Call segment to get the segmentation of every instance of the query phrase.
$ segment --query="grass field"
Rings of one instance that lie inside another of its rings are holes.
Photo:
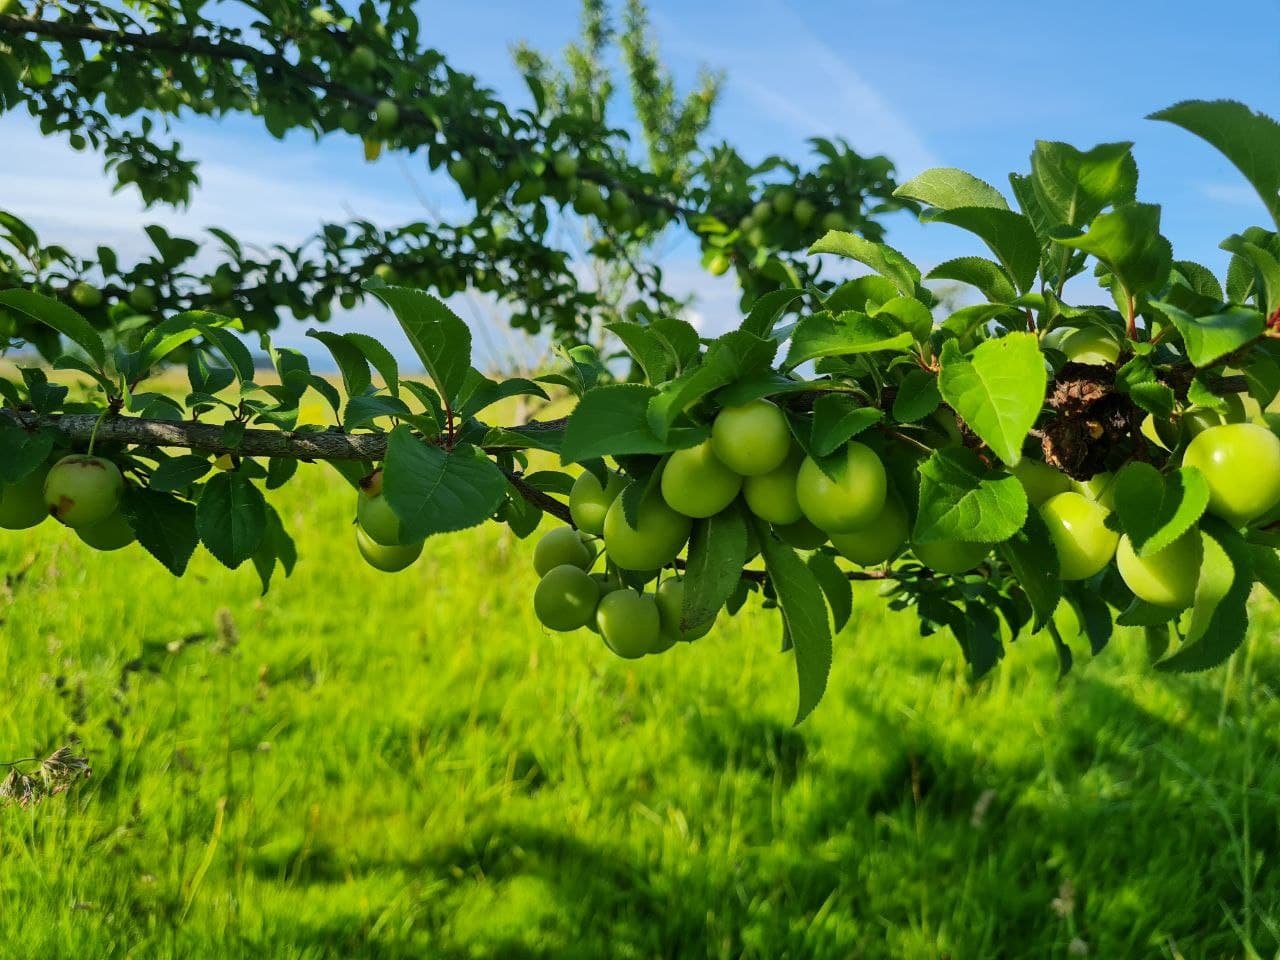
[[[0,955],[17,957],[492,958],[613,957],[1275,957],[1280,947],[1279,610],[1260,596],[1249,651],[1223,670],[1190,678],[1154,675],[1144,664],[1140,637],[1123,634],[1094,662],[1078,647],[1076,673],[1059,685],[1051,645],[1042,637],[1023,639],[989,680],[973,686],[949,637],[917,638],[911,617],[888,615],[873,591],[860,592],[854,622],[839,638],[830,694],[811,720],[793,729],[795,678],[772,613],[756,611],[722,623],[711,637],[662,658],[627,664],[610,656],[592,634],[548,635],[532,619],[529,546],[492,527],[432,542],[418,565],[397,578],[374,573],[358,561],[350,529],[351,493],[328,469],[305,466],[294,488],[273,496],[304,557],[295,575],[261,599],[251,567],[228,573],[203,555],[186,581],[175,581],[138,548],[97,555],[51,524],[0,539],[0,571],[14,571],[0,605],[0,761],[50,750],[75,734],[94,759],[92,780],[35,808],[0,810]]]

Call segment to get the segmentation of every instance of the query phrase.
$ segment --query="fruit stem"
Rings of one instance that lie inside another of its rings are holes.
[[[97,433],[100,426],[110,411],[110,407],[104,409],[97,419],[92,430],[89,441],[87,455],[93,456]]]

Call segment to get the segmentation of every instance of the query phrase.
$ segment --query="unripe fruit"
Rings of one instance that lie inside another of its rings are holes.
[[[772,205],[766,200],[760,200],[752,208],[751,216],[758,226],[765,223],[772,217],[773,211]]]
[[[742,487],[742,478],[720,462],[713,451],[711,441],[707,440],[694,447],[675,451],[668,459],[661,476],[661,490],[663,498],[671,508],[688,517],[699,518],[711,517],[725,509],[734,501]]]
[[[400,113],[399,108],[395,102],[389,99],[382,99],[376,104],[374,112],[375,124],[378,129],[385,132],[392,130],[398,125]]]
[[[742,476],[755,476],[770,472],[782,465],[791,449],[791,435],[785,416],[777,406],[767,400],[760,399],[738,406],[725,407],[718,413],[713,424],[711,441],[716,457],[729,469]]]
[[[66,525],[77,528],[91,525],[107,518],[118,507],[124,488],[123,478],[115,464],[108,460],[95,456],[71,455],[61,459],[51,468],[45,480],[43,494],[45,503],[52,515]]]
[[[381,492],[381,486],[378,482],[377,486],[364,489],[358,494],[356,515],[359,526],[373,542],[383,546],[391,546],[402,545],[402,534],[400,521]]]
[[[1208,483],[1210,494],[1209,511],[1239,528],[1280,504],[1280,439],[1266,427],[1253,423],[1231,423],[1209,428],[1194,438],[1188,446],[1183,459],[1183,465],[1199,469]]]
[[[796,201],[792,213],[793,218],[799,226],[803,227],[808,225],[816,214],[816,208],[811,201],[802,198]]]
[[[1010,468],[1010,472],[1021,482],[1031,506],[1038,507],[1055,495],[1066,492],[1072,489],[1071,479],[1059,471],[1039,461],[1023,458],[1018,464]]]
[[[823,216],[821,225],[824,230],[829,231],[842,231],[847,229],[847,220],[841,212],[837,211],[830,211]]]
[[[1105,526],[1110,511],[1076,491],[1057,494],[1044,503],[1040,510],[1059,557],[1061,579],[1068,581],[1086,579],[1103,570],[1115,554],[1120,535]]]
[[[674,560],[688,539],[693,524],[689,518],[671,509],[660,496],[649,495],[641,502],[637,510],[635,527],[627,522],[621,496],[614,502],[607,512],[604,527],[605,550],[611,560],[624,570],[645,571],[655,570]]]
[[[796,482],[803,456],[796,448],[781,465],[768,473],[747,477],[743,482],[743,494],[748,507],[754,515],[772,524],[783,525],[795,524],[804,517],[796,493]]]
[[[1199,530],[1193,527],[1164,549],[1146,558],[1138,557],[1127,535],[1121,538],[1116,553],[1116,565],[1125,583],[1138,598],[1154,605],[1179,609],[1189,607],[1194,601],[1203,553],[1203,544]]]
[[[137,287],[130,292],[127,299],[130,306],[142,313],[153,311],[157,305],[157,299],[155,293],[148,287]]]
[[[132,527],[122,513],[118,509],[102,521],[76,530],[77,536],[90,547],[100,551],[108,552],[120,549],[134,542],[136,537]]]
[[[13,484],[0,484],[0,528],[11,530],[27,529],[37,525],[49,516],[49,510],[44,500],[43,491],[47,470],[42,467]]]
[[[571,564],[563,564],[549,569],[539,582],[534,594],[534,611],[540,622],[550,629],[563,632],[571,631],[587,625],[595,617],[601,591],[600,586],[594,578],[579,567]]]
[[[964,573],[978,566],[990,552],[992,546],[987,543],[975,543],[960,541],[937,541],[928,543],[913,543],[911,549],[920,562],[938,574],[949,575]]]
[[[1114,512],[1115,508],[1115,475],[1110,472],[1103,472],[1095,475],[1088,480],[1071,482],[1074,490],[1087,498],[1096,502],[1108,510]]]
[[[785,215],[791,213],[795,207],[796,201],[794,191],[788,188],[782,188],[773,195],[771,202],[773,210],[780,215]]]
[[[380,263],[374,267],[373,274],[385,283],[390,284],[396,283],[398,278],[395,269],[388,264]]]
[[[384,545],[376,543],[357,525],[356,530],[356,538],[359,551],[369,565],[383,572],[393,573],[401,571],[416,561],[423,551],[424,541],[400,545]]]
[[[566,525],[551,530],[541,538],[535,546],[533,560],[535,571],[541,576],[545,576],[553,568],[564,565],[574,566],[584,571],[590,567],[595,559],[595,550],[587,545],[576,530]]]
[[[71,287],[71,298],[77,306],[88,309],[98,307],[102,301],[102,293],[97,287],[85,282],[78,282]]]
[[[832,534],[830,539],[833,545],[843,556],[855,563],[865,566],[877,565],[893,559],[903,548],[909,535],[909,520],[906,510],[901,501],[895,494],[888,494],[883,510],[871,523],[848,532]]]
[[[360,73],[370,73],[377,65],[377,56],[368,46],[358,45],[352,50],[349,60],[352,69]]]
[[[1101,365],[1114,364],[1120,355],[1120,343],[1106,331],[1098,327],[1083,327],[1066,336],[1061,345],[1062,350],[1070,361],[1086,364]]]
[[[210,292],[215,298],[224,299],[230,296],[234,291],[234,282],[231,276],[219,272],[214,274],[210,279]]]
[[[1194,408],[1184,412],[1181,418],[1182,423],[1188,437],[1193,439],[1211,427],[1222,425],[1225,421],[1222,415],[1216,411],[1208,408]]]
[[[813,458],[806,457],[800,468],[797,479],[797,497],[805,517],[816,526],[830,534],[849,532],[872,522],[883,509],[886,497],[887,479],[884,467],[878,456],[869,447],[852,440],[844,447],[843,455],[837,452],[832,469],[835,479],[827,475]]]
[[[575,481],[570,493],[569,508],[573,522],[583,532],[598,536],[603,533],[604,521],[608,510],[626,485],[622,477],[611,470],[604,488],[590,471],[584,471]]]
[[[322,7],[313,7],[307,12],[311,20],[316,26],[327,26],[334,23],[334,17],[330,11]]]
[[[639,593],[629,587],[611,593],[600,600],[596,614],[597,625],[605,642],[614,653],[626,659],[637,659],[656,649],[660,644],[661,621],[659,610],[653,597]]]
[[[729,257],[722,253],[716,253],[707,261],[707,268],[710,273],[715,276],[720,276],[726,273],[730,266],[730,261]]]
[[[683,577],[669,577],[660,584],[655,593],[655,600],[659,609],[662,635],[667,644],[662,649],[667,649],[677,641],[691,642],[705,636],[714,626],[714,619],[693,630],[685,631],[680,630],[685,584]]]
[[[773,529],[779,539],[795,548],[803,550],[814,550],[824,545],[828,539],[828,535],[803,517],[798,521],[792,524],[782,525],[775,525]]]
[[[553,170],[557,176],[563,179],[568,179],[575,176],[578,169],[578,162],[576,157],[566,152],[559,152],[553,156],[552,164]]]

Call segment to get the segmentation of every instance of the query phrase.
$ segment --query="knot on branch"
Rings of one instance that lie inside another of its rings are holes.
[[[1115,390],[1115,371],[1112,367],[1071,362],[1062,367],[1055,379],[1048,398],[1048,407],[1054,414],[1042,431],[1042,449],[1045,462],[1075,479],[1085,480],[1109,468],[1111,464],[1128,458],[1133,448],[1133,438],[1140,420],[1139,412],[1128,396]]]

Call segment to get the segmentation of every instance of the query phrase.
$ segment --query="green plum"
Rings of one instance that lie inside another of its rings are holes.
[[[882,512],[867,525],[842,533],[833,533],[830,538],[833,545],[844,557],[862,566],[874,566],[891,560],[901,551],[909,536],[909,519],[905,506],[896,494],[890,493],[886,497]]]
[[[1194,602],[1203,552],[1203,544],[1199,530],[1193,527],[1162,550],[1146,558],[1138,557],[1127,535],[1121,537],[1116,553],[1116,564],[1122,578],[1131,591],[1140,599],[1157,606],[1184,609]]]
[[[710,439],[693,447],[679,450],[672,453],[665,464],[661,478],[661,490],[663,498],[672,509],[691,518],[707,518],[721,512],[735,500],[742,487],[742,478],[723,464],[715,455]]]
[[[953,575],[966,572],[976,567],[984,560],[991,550],[991,544],[948,540],[925,543],[912,543],[911,550],[922,564],[939,574],[946,575]]]
[[[136,287],[128,294],[127,301],[130,306],[141,313],[148,313],[155,310],[158,302],[156,295],[153,290],[147,287]]]
[[[362,490],[358,493],[356,515],[358,524],[374,542],[384,546],[400,545],[403,541],[400,520],[392,510],[385,496],[380,492],[381,486],[379,482]]]
[[[705,636],[714,626],[714,618],[703,625],[693,630],[684,631],[680,630],[685,586],[683,577],[676,576],[664,579],[655,592],[655,599],[659,609],[663,636],[671,644],[678,641],[692,642]]]
[[[359,551],[368,564],[378,570],[390,573],[401,571],[415,562],[422,553],[425,541],[389,546],[376,543],[363,529],[356,526],[356,538]]]
[[[48,468],[42,466],[14,484],[0,484],[0,529],[19,530],[33,527],[49,517],[50,513],[42,495]]]
[[[534,592],[534,610],[539,621],[550,629],[565,633],[585,626],[594,619],[601,594],[601,586],[593,577],[578,566],[570,564],[563,564],[552,568],[543,575]]]
[[[107,552],[118,550],[136,541],[136,536],[126,517],[118,509],[105,519],[94,524],[76,529],[77,536],[88,545],[97,550]]]
[[[544,576],[554,568],[564,565],[571,565],[585,571],[590,568],[596,557],[595,549],[585,543],[578,531],[568,526],[561,526],[551,530],[540,538],[534,549],[533,562],[535,570],[540,576]]]
[[[1074,491],[1098,503],[1109,511],[1115,512],[1115,474],[1108,472],[1102,472],[1086,480],[1071,481]]]
[[[1120,535],[1105,526],[1110,512],[1099,503],[1091,500],[1079,493],[1072,491],[1059,494],[1051,498],[1039,508],[1059,557],[1061,579],[1069,581],[1087,579],[1104,569],[1115,554]]]
[[[796,494],[796,481],[804,455],[797,449],[793,450],[783,464],[768,473],[746,477],[743,482],[743,494],[748,507],[754,515],[772,524],[787,525],[801,521],[803,514]]]
[[[598,536],[603,533],[604,520],[608,510],[626,485],[625,479],[615,472],[609,471],[607,485],[603,486],[591,471],[585,471],[577,477],[570,492],[569,507],[574,524],[583,532]]]
[[[829,539],[827,533],[817,527],[808,520],[804,517],[792,524],[776,525],[773,528],[779,539],[795,548],[803,550],[814,550],[824,545]]]
[[[674,560],[684,546],[691,532],[692,522],[690,518],[671,509],[660,496],[650,494],[641,501],[637,509],[635,527],[628,522],[623,507],[623,500],[620,496],[608,510],[604,525],[605,551],[613,563],[624,570],[643,571],[655,570]]]
[[[388,132],[394,129],[399,124],[400,113],[398,105],[392,100],[384,98],[377,103],[374,109],[374,119],[376,127],[381,131]]]
[[[1280,504],[1280,439],[1265,426],[1247,422],[1225,424],[1208,428],[1191,441],[1184,455],[1183,465],[1197,468],[1205,476],[1210,492],[1209,511],[1240,528]]]
[[[1090,326],[1077,329],[1062,341],[1061,349],[1071,361],[1086,364],[1107,365],[1116,363],[1120,352],[1120,344],[1112,334],[1102,328]]]
[[[783,464],[791,450],[791,433],[785,416],[776,405],[761,398],[739,406],[724,407],[718,414],[713,424],[711,441],[713,450],[721,462],[731,470],[744,477],[769,473]]]
[[[105,519],[117,509],[124,489],[123,477],[114,463],[102,457],[82,455],[70,455],[59,460],[49,471],[45,479],[43,490],[44,501],[50,513],[65,525],[75,528],[89,526]]]
[[[853,531],[872,522],[884,508],[887,485],[886,469],[874,451],[857,441],[850,441],[842,452],[835,454],[832,479],[811,457],[805,457],[797,477],[797,498],[805,517],[818,528],[830,533],[841,533]]]
[[[1027,495],[1028,500],[1033,507],[1038,507],[1055,495],[1072,490],[1072,480],[1064,474],[1042,462],[1023,457],[1018,464],[1010,468],[1010,472],[1020,481]]]
[[[82,281],[74,284],[71,288],[71,297],[76,306],[83,308],[90,309],[97,307],[102,303],[102,294],[100,290],[91,284]]]
[[[596,614],[597,627],[607,646],[623,659],[637,659],[657,649],[661,643],[661,618],[658,606],[653,597],[628,588],[624,588],[610,593],[599,601]]]

